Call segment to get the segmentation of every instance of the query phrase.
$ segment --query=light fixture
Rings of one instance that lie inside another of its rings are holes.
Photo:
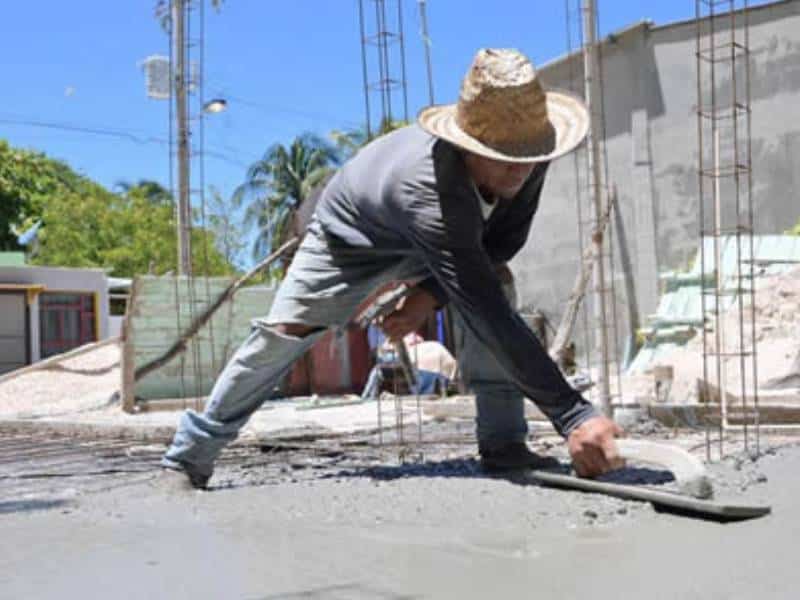
[[[227,100],[220,98],[214,98],[204,104],[203,109],[204,112],[213,114],[223,112],[227,107]]]

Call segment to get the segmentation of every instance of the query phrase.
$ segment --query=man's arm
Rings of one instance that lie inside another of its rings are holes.
[[[508,263],[522,248],[528,239],[533,219],[537,210],[540,196],[544,183],[549,163],[540,163],[534,170],[518,197],[511,201],[509,206],[503,210],[503,214],[492,224],[487,238],[483,240],[491,262],[495,264]],[[430,277],[417,285],[435,298],[438,306],[444,306],[448,301],[447,294],[435,277]]]
[[[418,289],[419,288],[435,299],[435,307],[438,308],[445,306],[448,302],[448,297],[446,292],[435,277],[430,277],[417,284]]]
[[[403,199],[394,206],[403,214],[397,214],[395,223],[404,223],[403,233],[418,252],[449,299],[464,318],[466,325],[479,340],[488,347],[514,383],[548,416],[559,433],[566,436],[583,422],[597,414],[592,406],[577,392],[569,386],[536,337],[512,308],[506,299],[489,257],[482,245],[480,216],[465,209],[462,198],[453,195],[441,194],[423,184],[412,180],[404,182]]]

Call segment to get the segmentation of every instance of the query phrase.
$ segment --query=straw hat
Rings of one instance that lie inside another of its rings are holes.
[[[566,93],[544,90],[530,61],[516,49],[481,49],[477,53],[462,85],[458,104],[432,106],[422,110],[417,118],[420,126],[429,133],[476,154],[501,161],[525,163],[550,161],[571,151],[582,141],[588,131],[589,119],[587,109],[581,100]]]

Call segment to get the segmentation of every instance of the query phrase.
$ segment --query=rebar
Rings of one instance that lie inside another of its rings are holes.
[[[600,236],[596,231],[610,199],[611,190],[606,143],[604,91],[601,45],[597,40],[599,21],[594,0],[575,0],[576,8],[572,11],[568,0],[565,5],[567,25],[567,43],[571,54],[572,38],[571,13],[581,13],[583,27],[580,29],[579,42],[583,58],[584,94],[590,113],[591,125],[584,148],[586,193],[581,193],[579,161],[575,160],[576,194],[578,220],[579,256],[583,255],[583,243],[596,244],[596,260],[593,270],[593,284],[584,302],[584,329],[587,368],[597,367],[598,386],[591,392],[594,401],[605,414],[612,415],[613,399],[621,397],[620,361],[613,250],[613,223],[609,223],[609,233]],[[572,57],[570,53],[570,81],[574,83]],[[611,372],[615,374],[615,390],[611,389]],[[589,312],[594,326],[589,328]],[[588,234],[592,239],[584,241]]]
[[[703,314],[703,388],[710,403],[713,388],[719,396],[719,456],[724,456],[725,432],[741,431],[745,450],[749,452],[751,430],[755,431],[756,453],[760,452],[755,311],[755,251],[753,233],[749,25],[747,0],[696,0],[696,48],[698,159],[698,199],[701,269],[701,306]],[[742,426],[733,428],[729,422],[731,411],[738,408],[742,411]],[[711,459],[711,424],[706,421],[706,458]],[[726,271],[726,256],[736,255],[731,273]],[[708,324],[713,324],[713,346],[709,341]],[[708,241],[713,251],[713,261],[709,260]],[[745,76],[742,84],[740,73],[742,60]],[[750,318],[745,318],[746,302],[751,313]],[[752,398],[753,410],[749,410],[748,397]],[[728,12],[717,12],[722,5]],[[733,319],[724,318],[733,311]],[[738,400],[731,392],[738,390]],[[725,84],[731,87],[726,96]]]
[[[374,24],[368,28],[363,4],[364,0],[358,0],[363,82],[368,138],[381,133],[387,125],[391,125],[394,117],[393,110],[393,101],[395,94],[399,94],[403,107],[403,118],[408,121],[408,106],[402,0],[393,0],[396,4],[395,19],[391,23],[386,5],[390,0],[367,0],[374,3]],[[377,127],[373,131],[370,98],[373,93],[377,93],[381,112]],[[370,46],[375,48],[374,58],[370,59]],[[392,75],[398,68],[401,73],[398,79]],[[371,79],[373,70],[377,70],[377,80]],[[374,33],[368,33],[368,29],[372,29]]]

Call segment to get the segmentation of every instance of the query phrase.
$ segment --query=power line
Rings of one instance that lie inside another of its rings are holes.
[[[128,131],[116,130],[104,128],[99,128],[76,125],[65,123],[28,119],[6,119],[0,118],[0,123],[4,124],[28,126],[69,131],[120,138],[128,140],[138,144],[158,143],[162,144],[166,144],[167,140],[153,136],[141,137]]]
[[[151,135],[142,136],[129,131],[116,129],[84,126],[67,123],[23,118],[17,119],[0,118],[0,124],[24,126],[66,131],[124,139],[140,145],[154,144],[169,146],[169,140]],[[247,168],[247,164],[222,152],[214,150],[205,150],[206,155],[238,167]]]
[[[265,114],[273,115],[276,113],[281,113],[295,116],[311,120],[322,120],[334,125],[342,125],[350,127],[360,127],[361,124],[348,119],[344,119],[340,116],[327,113],[313,112],[284,106],[280,105],[268,104],[225,92],[230,86],[220,85],[221,81],[210,81],[209,86],[220,92],[219,96],[224,97],[227,101],[239,104],[259,111]]]

